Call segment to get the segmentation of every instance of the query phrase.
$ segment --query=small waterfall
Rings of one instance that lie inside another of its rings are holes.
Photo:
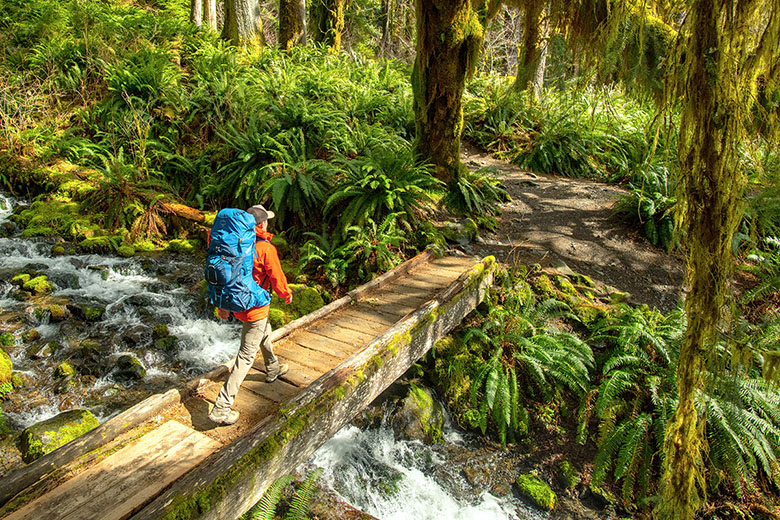
[[[345,426],[307,461],[305,469],[323,468],[321,482],[354,507],[381,520],[437,520],[446,519],[461,520],[512,519],[525,520],[545,518],[511,496],[501,498],[473,489],[463,476],[461,470],[448,458],[448,451],[443,445],[427,446],[418,441],[396,440],[392,428],[384,424],[380,427],[364,430],[351,425]],[[464,442],[455,430],[448,426],[445,432],[445,442],[451,445]]]

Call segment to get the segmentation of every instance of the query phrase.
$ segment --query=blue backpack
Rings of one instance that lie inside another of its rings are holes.
[[[252,276],[254,259],[256,255],[255,247],[256,241],[254,216],[240,209],[223,209],[218,212],[211,229],[210,241],[206,256],[205,278],[208,283],[207,292],[209,301],[212,305],[233,312],[240,312],[263,306],[270,304],[270,294],[259,286]]]

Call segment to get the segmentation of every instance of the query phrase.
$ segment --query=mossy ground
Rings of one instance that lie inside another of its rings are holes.
[[[538,476],[531,474],[524,474],[517,478],[516,483],[521,493],[528,498],[535,504],[542,509],[548,511],[552,511],[556,506],[558,501],[557,496],[548,485],[541,480]]]

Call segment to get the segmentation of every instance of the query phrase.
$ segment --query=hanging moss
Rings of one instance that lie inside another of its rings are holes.
[[[310,20],[309,27],[311,30],[311,36],[314,42],[321,44],[334,50],[340,49],[341,43],[341,36],[344,29],[344,14],[345,0],[320,0],[310,3]]]

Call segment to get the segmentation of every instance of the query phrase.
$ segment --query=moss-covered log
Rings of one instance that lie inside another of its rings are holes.
[[[305,8],[303,0],[280,0],[279,5],[279,32],[278,37],[279,47],[287,51],[297,45],[305,45]]]
[[[489,10],[483,1],[459,0],[416,0],[417,28],[416,56],[412,77],[416,131],[416,148],[421,157],[430,158],[436,167],[436,176],[447,183],[457,179],[464,166],[460,161],[460,143],[463,127],[462,96],[466,79],[474,70],[484,37],[484,22]]]
[[[340,49],[341,43],[341,36],[344,29],[344,18],[345,0],[320,0],[311,3],[310,10],[310,21],[309,28],[312,40],[317,43],[321,44],[335,50]]]

